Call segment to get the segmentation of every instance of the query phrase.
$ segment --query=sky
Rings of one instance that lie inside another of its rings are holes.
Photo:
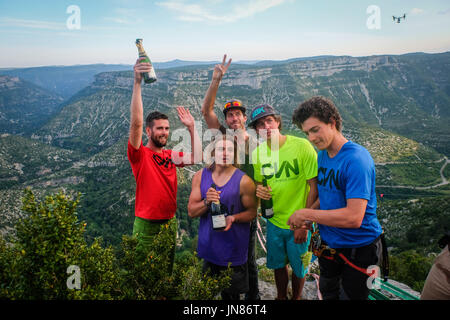
[[[450,2],[446,0],[417,1],[413,0],[328,0],[159,0],[155,1],[133,0],[43,0],[37,1],[15,0],[0,0],[0,68],[104,63],[121,64],[134,64],[137,57],[135,38],[143,38],[144,47],[153,62],[163,62],[175,59],[199,61],[219,61],[225,53],[235,61],[252,60],[282,60],[292,58],[325,55],[339,55],[362,56],[419,52],[433,53],[450,51]],[[399,23],[393,21],[392,16],[403,16],[407,17]]]

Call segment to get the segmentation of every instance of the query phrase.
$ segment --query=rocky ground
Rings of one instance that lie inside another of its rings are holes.
[[[318,291],[318,285],[315,280],[311,276],[307,276],[307,280],[305,283],[302,295],[302,300],[319,300]],[[262,301],[263,300],[275,300],[277,293],[276,287],[274,282],[270,281],[265,281],[259,278],[259,288]],[[389,283],[401,289],[418,298],[420,298],[420,293],[413,290],[405,284],[389,279]],[[387,296],[392,300],[401,300],[401,299],[386,291],[383,290],[380,292]],[[310,271],[318,268],[317,261],[316,261],[311,265]],[[288,290],[288,298],[292,297],[291,290],[291,284],[289,281]],[[264,262],[265,264],[265,261],[258,259],[257,263],[260,264]]]

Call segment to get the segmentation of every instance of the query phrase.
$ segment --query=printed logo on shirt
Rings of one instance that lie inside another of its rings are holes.
[[[171,158],[169,157],[167,157],[163,158],[156,154],[153,154],[153,158],[155,161],[159,166],[163,166],[166,168],[171,169],[175,166],[173,163]]]
[[[261,173],[266,179],[270,179],[275,176],[278,180],[285,171],[285,177],[288,178],[291,176],[291,171],[295,176],[299,175],[299,168],[298,159],[294,158],[292,162],[286,160],[282,162],[280,168],[278,168],[278,162],[264,164],[261,169]]]
[[[328,172],[328,168],[320,167],[318,169],[318,184],[325,187],[328,183],[330,189],[333,189],[333,184],[335,189],[340,190],[339,181],[339,171],[338,169],[335,173],[334,169],[330,169]]]

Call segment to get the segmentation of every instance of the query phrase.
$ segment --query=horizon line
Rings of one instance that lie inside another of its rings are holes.
[[[366,57],[387,56],[399,56],[415,54],[438,54],[449,53],[450,51],[435,52],[416,51],[412,52],[397,54],[392,54],[388,53],[367,55],[345,55],[347,54],[339,55],[327,54],[312,56],[301,56],[284,59],[264,59],[260,60],[256,59],[248,59],[238,60],[233,63],[245,64],[252,60],[252,64],[266,61],[281,62],[298,59],[304,59],[326,57],[345,57],[362,58]],[[42,67],[75,67],[97,65],[112,65],[131,66],[134,64],[118,63],[108,63],[92,62],[94,63],[82,64],[58,65],[36,65],[32,66],[12,67],[1,67],[0,65],[0,70],[19,69],[44,68]],[[165,61],[152,61],[152,63],[168,63],[176,61],[184,62],[188,62],[208,64],[220,63],[219,59],[215,61],[211,60],[185,60],[176,58],[171,60]]]

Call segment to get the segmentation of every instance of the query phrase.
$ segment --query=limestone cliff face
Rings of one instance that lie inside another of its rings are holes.
[[[20,81],[18,77],[14,77],[0,76],[0,89],[12,89],[17,87],[20,83]]]
[[[262,103],[272,104],[283,116],[286,128],[294,129],[291,120],[292,112],[299,103],[314,95],[322,95],[331,98],[338,106],[345,121],[345,127],[349,129],[366,125],[394,132],[431,146],[444,153],[450,152],[446,142],[450,132],[446,124],[450,116],[450,90],[449,84],[450,64],[450,53],[435,55],[421,55],[354,57],[329,57],[295,60],[290,62],[267,65],[232,65],[222,81],[215,104],[219,114],[221,105],[231,98],[239,98],[249,108]],[[133,72],[98,73],[94,83],[74,96],[57,116],[35,134],[42,140],[62,146],[100,150],[113,144],[128,131],[127,119],[133,81]],[[143,97],[145,112],[155,109],[162,110],[174,116],[173,107],[179,104],[191,108],[200,121],[200,110],[203,99],[210,82],[213,66],[192,66],[180,68],[158,70],[158,82],[143,86]]]

